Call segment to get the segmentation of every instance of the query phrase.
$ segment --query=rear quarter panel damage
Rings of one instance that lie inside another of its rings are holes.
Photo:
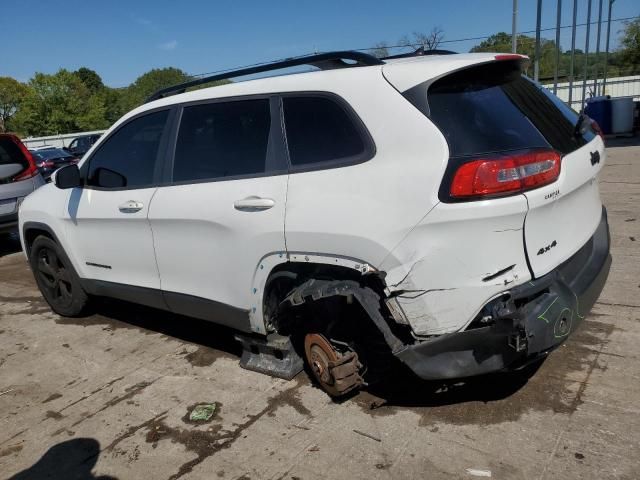
[[[386,280],[390,295],[397,295],[397,300],[414,332],[418,335],[437,335],[461,330],[469,324],[487,302],[501,293],[527,281],[531,278],[527,263],[523,241],[523,230],[527,209],[527,200],[522,194],[513,197],[460,204],[438,204],[381,264],[380,269],[387,272]]]

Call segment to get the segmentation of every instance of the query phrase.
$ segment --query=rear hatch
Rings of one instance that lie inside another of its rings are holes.
[[[9,134],[0,134],[0,215],[5,215],[14,214],[17,208],[18,198],[22,197],[29,193],[33,189],[33,185],[29,184],[27,189],[21,181],[28,180],[39,173],[31,156],[31,155],[17,137]]]
[[[404,96],[431,119],[444,135],[449,146],[450,157],[439,193],[442,202],[485,202],[487,208],[491,208],[493,198],[523,194],[528,205],[523,227],[523,241],[532,274],[537,277],[547,273],[578,251],[594,233],[601,218],[602,210],[596,176],[602,167],[604,159],[604,145],[588,117],[579,122],[579,115],[549,92],[522,75],[522,68],[527,59],[511,55],[496,55],[495,60],[487,62],[483,56],[482,63],[466,67],[404,90]]]
[[[553,149],[561,153],[561,168],[559,178],[549,185],[525,192],[529,207],[525,223],[525,242],[530,265],[536,277],[547,273],[576,253],[593,235],[602,217],[602,205],[600,197],[597,175],[603,167],[605,156],[604,144],[588,117],[581,117],[547,90],[527,80],[523,85],[514,84],[511,97],[514,102],[541,132]]]

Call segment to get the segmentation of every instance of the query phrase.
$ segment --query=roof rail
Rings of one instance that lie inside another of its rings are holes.
[[[434,49],[425,50],[424,46],[419,48],[412,52],[383,57],[381,60],[388,60],[393,59],[406,58],[418,56],[443,55],[457,54],[457,52],[452,51],[448,50]]]
[[[258,73],[277,70],[304,65],[312,65],[324,70],[348,67],[382,65],[384,62],[374,56],[360,52],[352,51],[338,51],[290,58],[284,60],[257,66],[243,68],[201,78],[186,82],[162,89],[157,91],[148,98],[145,103],[147,103],[173,94],[184,93],[188,88],[220,80],[250,75]],[[350,60],[356,63],[345,62],[345,60]]]

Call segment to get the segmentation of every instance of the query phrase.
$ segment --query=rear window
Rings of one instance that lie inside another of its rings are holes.
[[[294,97],[283,97],[283,103],[287,142],[292,169],[321,167],[325,164],[332,163],[348,163],[363,160],[367,153],[367,147],[360,129],[354,122],[354,118],[340,105],[332,99],[322,96],[306,96]]]
[[[28,162],[24,155],[20,149],[13,141],[6,137],[0,137],[0,165],[5,165],[15,163],[21,164],[25,169],[28,165]]]
[[[63,158],[72,157],[74,156],[65,151],[60,149],[46,149],[48,150],[31,151],[32,155],[40,160],[45,160],[55,158]]]
[[[553,95],[521,74],[518,62],[497,62],[463,70],[439,79],[428,88],[428,99],[430,117],[447,139],[451,157],[462,157],[504,151],[551,147],[566,154],[582,146],[594,136],[590,131],[578,139],[574,135],[574,128],[578,115]]]

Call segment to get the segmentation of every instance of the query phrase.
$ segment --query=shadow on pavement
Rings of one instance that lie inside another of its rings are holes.
[[[179,315],[169,312],[114,299],[98,298],[95,302],[93,308],[95,315],[89,317],[77,319],[69,318],[61,318],[58,323],[76,323],[84,325],[93,323],[98,324],[107,324],[113,328],[137,328],[151,331],[224,352],[239,357],[242,353],[242,347],[234,338],[235,331],[226,327],[207,321]]]
[[[426,381],[420,379],[407,369],[397,366],[393,374],[378,384],[372,385],[367,388],[367,392],[384,400],[386,405],[401,407],[435,407],[460,404],[471,402],[481,402],[485,403],[503,400],[512,396],[525,386],[544,362],[541,360],[520,370],[506,373],[490,374],[471,378],[446,381]]]
[[[20,242],[17,234],[11,233],[13,234],[0,234],[0,258],[4,256],[19,252],[21,248]]]
[[[381,380],[364,388],[367,393],[384,400],[385,405],[401,407],[423,407],[452,405],[474,401],[489,402],[506,399],[516,393],[527,384],[544,361],[540,361],[515,372],[488,375],[461,380],[432,382],[419,379],[409,370],[394,359],[388,359],[394,363],[391,370]],[[106,324],[112,328],[136,328],[158,333],[218,351],[223,355],[228,354],[239,358],[242,353],[242,346],[234,338],[234,330],[213,323],[123,301],[108,299],[97,299],[94,309],[96,314],[89,317],[77,319],[66,318],[58,320],[59,323],[98,324]],[[353,395],[348,395],[337,402],[348,401]]]
[[[49,448],[45,454],[33,465],[27,469],[12,476],[8,480],[42,480],[46,479],[75,480],[118,480],[113,476],[95,476],[91,471],[96,464],[100,453],[100,445],[97,440],[90,438],[78,438],[59,443]]]

